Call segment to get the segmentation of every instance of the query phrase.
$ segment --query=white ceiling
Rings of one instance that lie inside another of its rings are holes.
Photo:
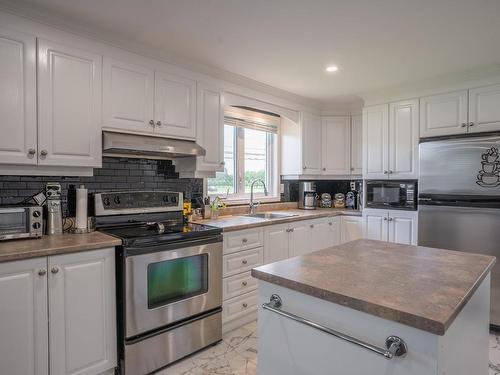
[[[325,102],[348,99],[360,94],[448,74],[452,74],[500,63],[500,0],[263,0],[18,0],[64,18],[68,22],[82,23],[96,30],[152,46],[183,58],[238,74],[301,96]],[[333,74],[325,74],[325,67],[332,63],[340,66],[340,72]]]

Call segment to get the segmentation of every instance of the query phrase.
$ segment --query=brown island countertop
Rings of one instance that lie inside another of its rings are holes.
[[[97,231],[84,234],[73,234],[47,235],[37,239],[22,239],[0,242],[0,262],[12,261],[17,260],[69,253],[74,252],[92,250],[116,246],[122,244],[121,240],[115,237]]]
[[[208,225],[220,228],[225,232],[247,229],[264,226],[311,219],[340,216],[360,216],[362,215],[361,211],[353,210],[330,208],[318,208],[315,210],[306,210],[294,208],[292,209],[266,210],[261,212],[292,215],[288,217],[268,219],[259,218],[247,216],[246,214],[234,215],[228,215],[220,216],[216,219],[207,219],[194,221],[195,223]]]
[[[443,335],[495,264],[495,257],[416,246],[404,245],[363,239],[346,243],[342,245],[258,267],[252,270],[252,275],[258,279],[357,310],[423,330],[438,335]]]

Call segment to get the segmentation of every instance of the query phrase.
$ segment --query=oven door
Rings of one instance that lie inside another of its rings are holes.
[[[0,239],[8,239],[28,237],[30,236],[30,231],[27,208],[21,207],[17,208],[0,208]]]
[[[125,266],[125,337],[130,338],[171,324],[221,306],[222,302],[222,239],[220,235],[210,239],[200,239],[182,243],[132,249],[126,249]]]

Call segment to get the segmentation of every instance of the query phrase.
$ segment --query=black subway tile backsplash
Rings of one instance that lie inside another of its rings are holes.
[[[102,168],[94,169],[94,176],[89,177],[33,176],[0,176],[0,204],[14,204],[19,203],[44,189],[47,182],[60,182],[62,189],[62,199],[65,216],[74,214],[74,202],[68,202],[68,191],[82,184],[88,189],[90,193],[105,191],[140,190],[170,190],[183,192],[185,197],[192,200],[203,195],[203,179],[180,179],[171,161],[163,160],[130,159],[124,158],[114,158],[104,157]]]

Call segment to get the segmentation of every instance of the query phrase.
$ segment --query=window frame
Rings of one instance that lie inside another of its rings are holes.
[[[245,147],[244,136],[239,135],[244,133],[245,128],[227,124],[234,127],[233,136],[233,169],[234,173],[233,186],[234,193],[227,194],[223,193],[207,193],[211,200],[217,196],[228,205],[235,205],[248,204],[250,201],[250,192],[241,194],[240,191],[244,191],[245,184],[244,171],[240,166],[244,166],[245,154]],[[269,187],[266,182],[268,194],[266,197],[263,193],[254,193],[254,200],[261,202],[277,202],[281,201],[281,196],[279,187],[280,181],[280,148],[281,144],[280,130],[279,126],[276,133],[267,133],[266,152],[267,157],[266,174],[266,180],[272,182]],[[271,135],[274,135],[275,140],[273,143]],[[206,184],[208,192],[208,178]],[[225,120],[223,126],[227,126]]]

